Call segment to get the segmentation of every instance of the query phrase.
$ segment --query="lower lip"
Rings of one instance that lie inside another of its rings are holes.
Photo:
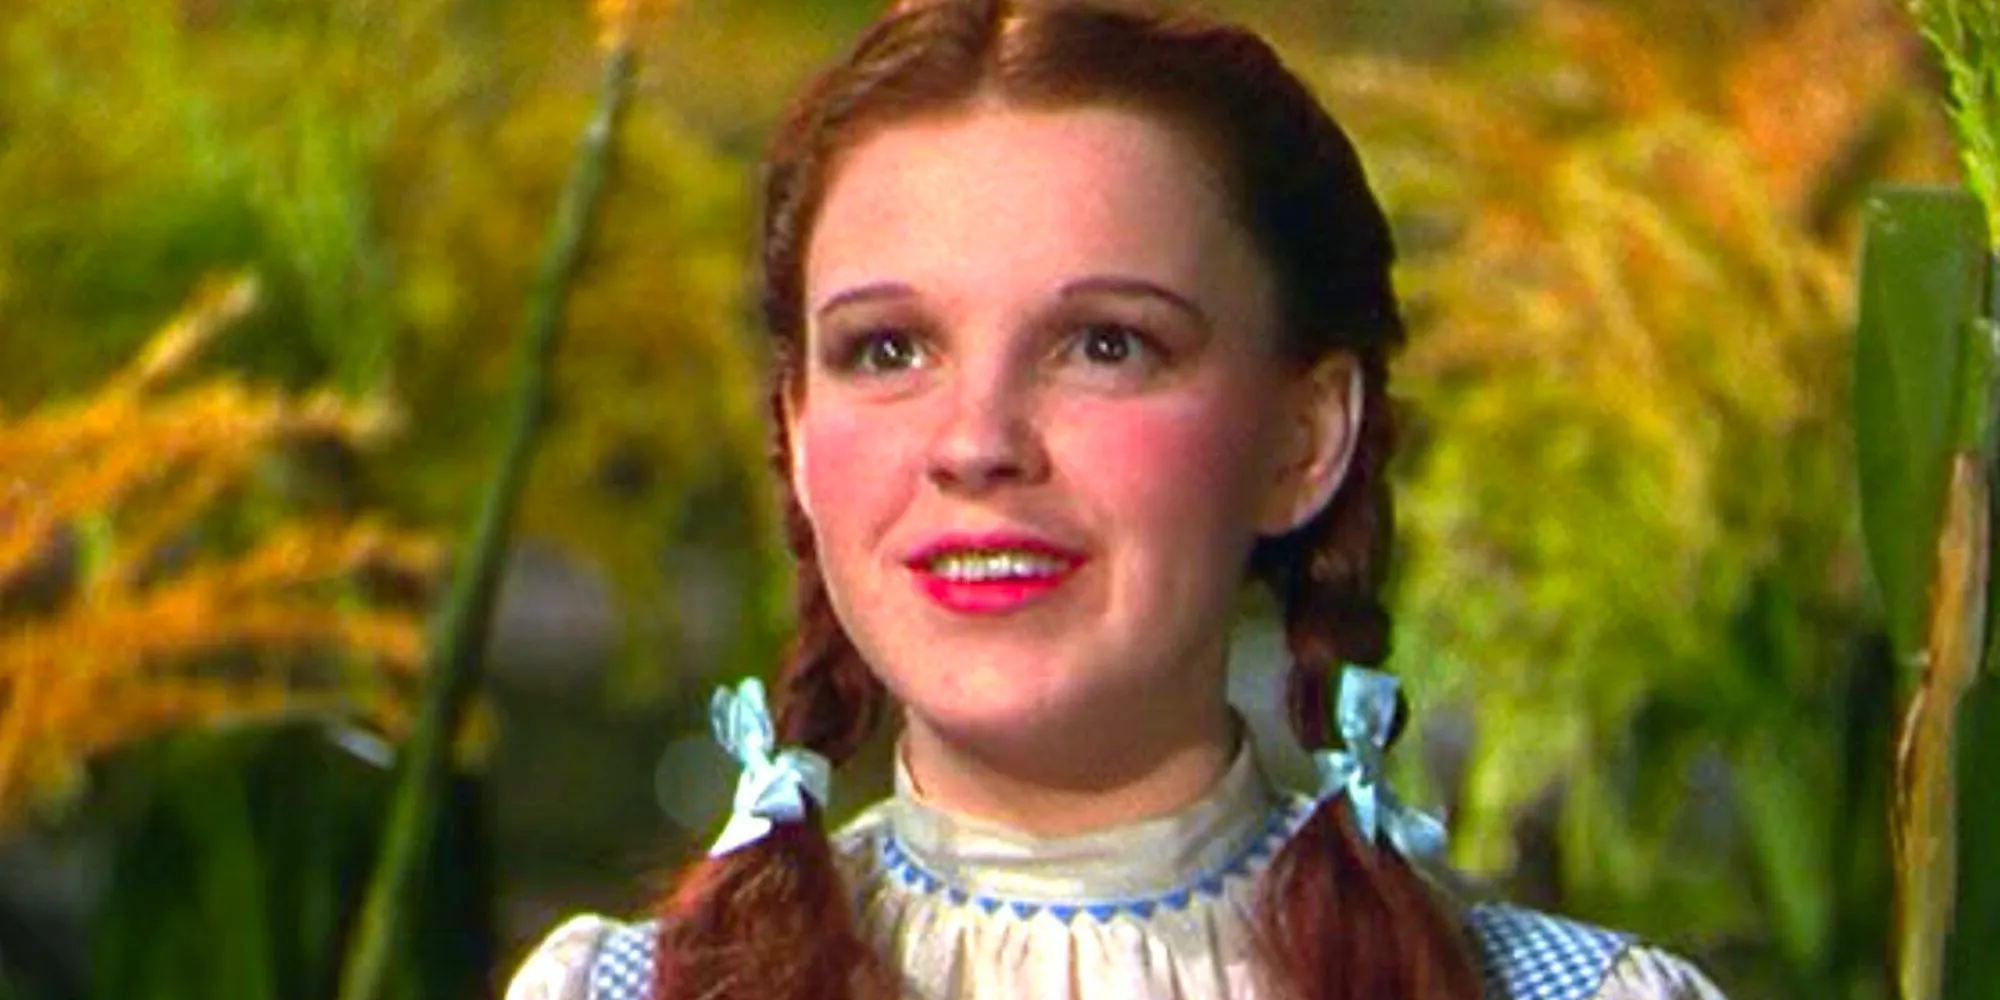
[[[1061,586],[1075,570],[1071,568],[1049,576],[971,582],[950,580],[922,570],[914,571],[921,590],[934,602],[950,611],[969,614],[987,614],[1002,613],[1023,607],[1045,596]]]

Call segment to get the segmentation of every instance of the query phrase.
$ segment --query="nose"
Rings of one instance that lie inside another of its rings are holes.
[[[1049,464],[1030,393],[1003,377],[967,377],[957,380],[946,404],[949,408],[931,442],[927,463],[929,479],[941,489],[973,493],[984,492],[1006,483],[1034,483],[1046,478]]]

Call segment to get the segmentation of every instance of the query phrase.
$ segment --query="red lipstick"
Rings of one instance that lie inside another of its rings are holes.
[[[1081,552],[1037,536],[1018,533],[946,534],[930,541],[904,560],[920,588],[933,602],[950,611],[967,614],[997,614],[1019,609],[1059,588],[1088,558]]]

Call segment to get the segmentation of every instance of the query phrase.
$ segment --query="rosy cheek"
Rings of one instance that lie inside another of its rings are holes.
[[[894,422],[831,406],[804,414],[793,430],[799,450],[795,488],[800,490],[821,533],[880,520],[894,513],[883,509],[909,479],[906,467],[910,460],[909,435]]]
[[[1243,502],[1256,479],[1261,438],[1255,419],[1233,407],[1212,405],[1214,401],[1180,400],[1147,405],[1106,405],[1062,423],[1072,478],[1088,481],[1117,509],[1147,520],[1189,522],[1208,517],[1227,519],[1247,516]]]

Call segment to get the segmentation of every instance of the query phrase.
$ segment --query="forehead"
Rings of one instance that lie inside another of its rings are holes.
[[[1187,139],[1152,118],[1118,108],[1024,109],[983,105],[970,110],[881,127],[847,151],[835,168],[808,246],[806,277],[809,305],[848,286],[880,281],[905,281],[924,293],[951,294],[1060,283],[1085,273],[1112,273],[1165,283],[1222,307],[1252,306],[1263,297],[1264,276],[1244,233],[1233,223],[1220,177]]]

